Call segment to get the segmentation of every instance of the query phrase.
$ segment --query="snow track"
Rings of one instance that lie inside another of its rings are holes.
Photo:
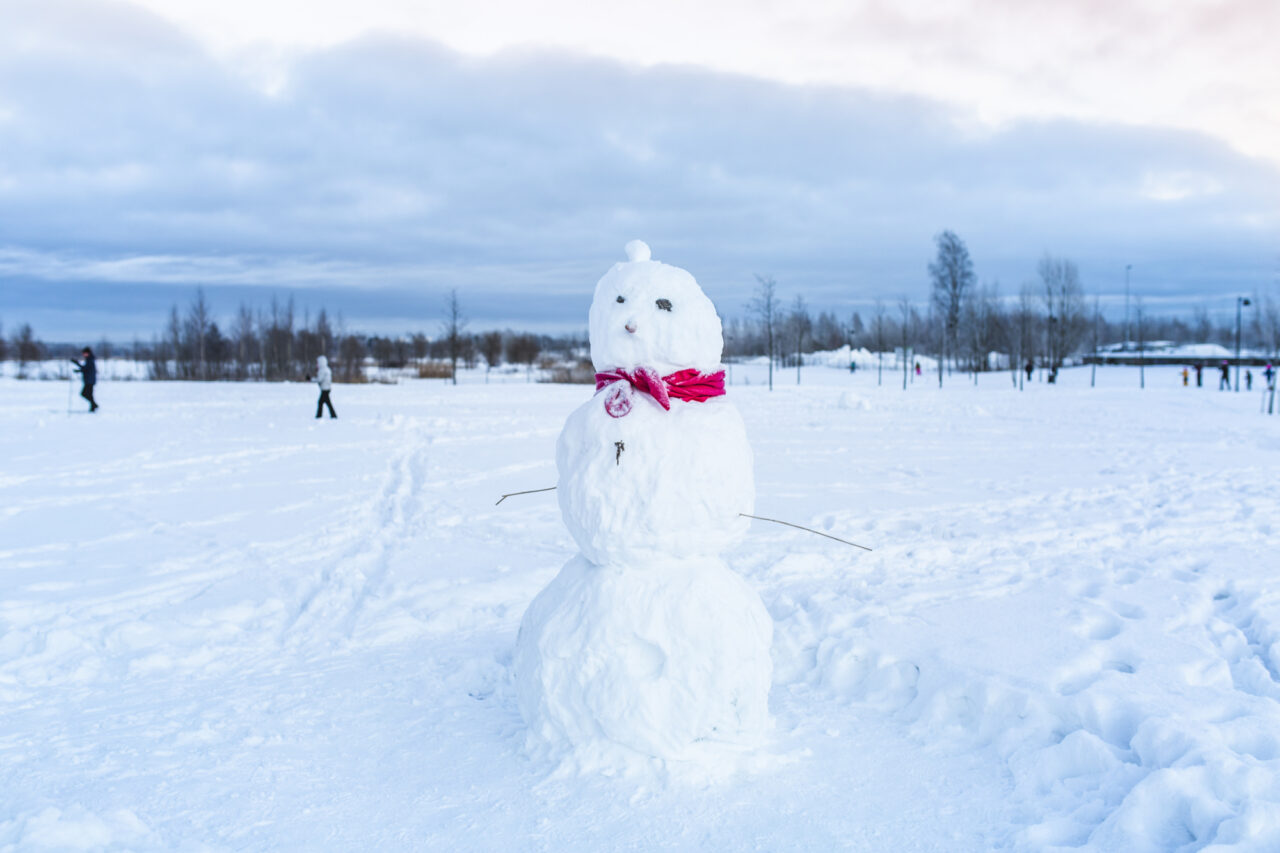
[[[1280,516],[1280,419],[1259,418],[1252,398],[1180,388],[1148,370],[1148,393],[1129,390],[1126,370],[1101,371],[1105,387],[1090,391],[1085,373],[1064,372],[1061,387],[1012,392],[1005,382],[878,391],[872,376],[808,369],[805,388],[732,387],[757,453],[758,510],[875,547],[871,554],[761,522],[728,560],[760,592],[775,621],[772,748],[737,778],[712,782],[680,766],[653,767],[626,779],[585,776],[529,760],[508,671],[523,607],[575,551],[551,495],[526,495],[493,507],[499,493],[554,484],[554,444],[562,419],[589,389],[527,385],[338,386],[339,421],[311,421],[311,387],[106,383],[93,419],[47,413],[66,393],[58,383],[0,384],[0,849],[471,849],[1280,850],[1280,592],[1275,538]]]

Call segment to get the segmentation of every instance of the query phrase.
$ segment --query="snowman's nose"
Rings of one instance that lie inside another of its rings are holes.
[[[637,329],[636,321],[633,318],[627,321],[624,327],[628,333],[635,333]]]

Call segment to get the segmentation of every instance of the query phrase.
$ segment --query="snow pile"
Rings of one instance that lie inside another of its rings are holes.
[[[0,820],[0,844],[6,850],[90,851],[111,848],[134,850],[147,849],[164,849],[149,828],[131,810],[121,809],[105,815],[94,814],[78,804],[64,810],[52,807],[8,821]]]
[[[841,409],[865,411],[871,409],[871,402],[864,396],[851,391],[845,391],[840,394],[837,403],[837,407]]]
[[[752,456],[740,414],[723,396],[700,400],[670,399],[667,407],[621,378],[571,413],[557,443],[558,497],[564,522],[581,549],[529,608],[522,621],[515,664],[519,701],[534,747],[626,762],[637,756],[714,762],[711,745],[757,745],[767,724],[772,625],[758,596],[717,556],[745,534],[754,496]],[[655,377],[685,371],[709,374],[720,370],[721,326],[714,308],[688,272],[650,260],[648,247],[636,240],[626,248],[630,261],[615,265],[598,283],[590,314],[592,359],[597,371],[637,371]],[[628,395],[622,408],[612,402],[618,392]]]
[[[899,347],[880,353],[873,352],[863,347],[855,349],[847,344],[833,350],[817,351],[803,354],[803,363],[808,366],[824,366],[848,371],[852,362],[860,370],[882,368],[887,370],[892,368],[900,370],[902,363],[902,351]],[[936,370],[936,359],[916,352],[910,352],[911,364],[919,363],[923,371]],[[756,360],[767,364],[767,357],[762,357]]]

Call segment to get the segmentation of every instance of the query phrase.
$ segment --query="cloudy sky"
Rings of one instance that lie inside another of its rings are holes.
[[[389,332],[438,328],[445,293],[456,286],[473,328],[582,329],[591,286],[634,236],[650,241],[656,258],[689,268],[727,315],[741,314],[759,272],[775,275],[782,293],[846,315],[877,298],[925,300],[933,235],[947,227],[967,241],[980,278],[1015,293],[1046,251],[1076,260],[1087,288],[1115,311],[1123,304],[1125,264],[1133,264],[1132,286],[1155,310],[1226,309],[1237,295],[1280,285],[1280,54],[1269,41],[1280,28],[1280,5],[1270,0],[1175,2],[811,2],[655,0],[647,3],[363,0],[141,0],[136,3],[0,0],[0,319],[6,331],[28,320],[45,339],[152,336],[169,307],[202,286],[220,313],[293,295],[298,305],[341,311],[350,327]]]

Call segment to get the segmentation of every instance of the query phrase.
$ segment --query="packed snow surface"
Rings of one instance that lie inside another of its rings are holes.
[[[619,777],[555,762],[528,748],[512,673],[519,617],[577,549],[551,493],[494,501],[504,492],[554,485],[556,435],[591,387],[426,383],[334,387],[340,421],[314,421],[315,385],[101,382],[99,413],[66,415],[67,389],[57,383],[0,380],[0,849],[915,850],[1275,851],[1280,848],[1280,487],[1280,416],[1259,415],[1259,396],[1182,387],[1177,368],[1148,368],[1143,392],[1135,368],[1102,368],[1092,390],[1087,367],[1013,391],[1007,374],[915,380],[905,392],[886,366],[883,388],[873,372],[813,368],[775,373],[775,392],[763,390],[763,367],[732,365],[730,390],[754,449],[758,511],[874,547],[874,553],[760,521],[723,558],[763,601],[773,622],[771,720],[756,763],[725,779],[686,773],[681,760],[634,766]]]

